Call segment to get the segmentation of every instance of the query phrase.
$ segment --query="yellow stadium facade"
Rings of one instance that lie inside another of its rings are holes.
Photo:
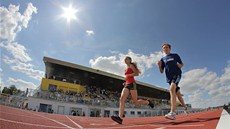
[[[47,91],[52,91],[52,87],[55,90],[63,90],[65,92],[70,92],[70,91],[79,93],[81,92],[85,92],[86,90],[86,88],[85,87],[80,85],[81,84],[76,84],[60,81],[54,80],[52,79],[42,78],[41,89]]]

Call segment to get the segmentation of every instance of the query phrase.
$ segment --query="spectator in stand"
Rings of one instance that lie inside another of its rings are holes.
[[[82,116],[85,116],[85,112],[83,112]]]
[[[74,109],[73,111],[72,109],[71,113],[74,117],[75,116],[77,115]]]

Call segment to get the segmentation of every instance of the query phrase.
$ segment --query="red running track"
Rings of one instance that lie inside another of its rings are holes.
[[[222,110],[216,110],[204,112],[196,113],[189,114],[188,116],[184,115],[177,115],[177,120],[169,120],[164,118],[163,116],[159,117],[155,117],[133,118],[125,118],[122,125],[116,123],[109,118],[84,117],[72,116],[53,114],[44,113],[25,110],[18,109],[10,107],[0,105],[0,128],[3,129],[62,129],[66,128],[75,129],[115,129],[215,129],[217,125],[221,115]]]

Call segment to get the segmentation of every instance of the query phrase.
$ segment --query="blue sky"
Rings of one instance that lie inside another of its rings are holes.
[[[23,0],[19,1],[9,0],[2,0],[0,9],[1,17],[0,25],[1,33],[0,37],[1,55],[1,83],[2,87],[14,84],[19,88],[24,89],[28,87],[33,89],[39,86],[41,79],[44,75],[45,68],[42,59],[46,56],[114,73],[122,76],[125,68],[123,61],[124,56],[129,55],[137,62],[142,71],[142,75],[137,78],[137,80],[164,88],[169,88],[164,75],[159,73],[156,63],[162,56],[161,45],[164,42],[169,42],[172,46],[172,53],[178,53],[184,62],[183,75],[180,85],[187,103],[191,103],[196,107],[220,105],[229,102],[230,94],[230,59],[229,55],[230,49],[230,0],[124,0],[93,0],[95,1],[85,0],[72,1],[64,0]],[[63,8],[68,8],[70,4],[77,11],[75,14],[76,18],[68,22],[62,15],[64,12]],[[199,102],[204,102],[202,106]]]

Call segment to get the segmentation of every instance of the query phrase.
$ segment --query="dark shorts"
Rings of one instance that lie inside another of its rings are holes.
[[[134,83],[127,84],[123,87],[126,88],[130,90],[137,90],[137,87],[135,82],[132,82]]]
[[[175,83],[176,85],[176,92],[180,90],[180,87],[178,85],[180,81],[181,77],[180,75],[174,75],[176,76],[172,76],[174,77],[170,80],[169,85],[171,85],[171,83]]]

